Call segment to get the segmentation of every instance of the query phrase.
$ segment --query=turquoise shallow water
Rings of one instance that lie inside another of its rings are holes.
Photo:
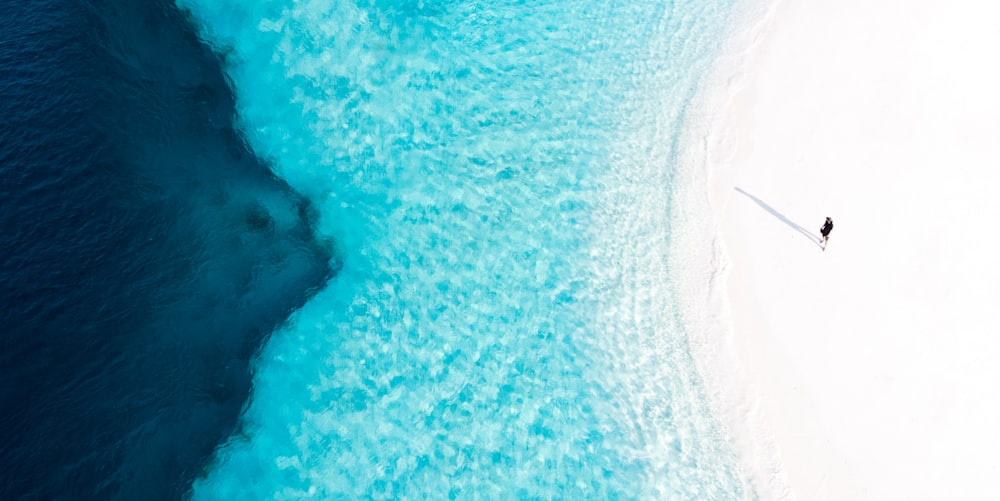
[[[195,488],[195,499],[412,498],[567,498],[746,499],[752,494],[703,398],[667,279],[672,163],[685,109],[718,46],[732,2],[508,2],[260,1],[178,0],[202,26],[204,37],[224,55],[237,96],[240,124],[254,150],[320,210],[320,231],[338,242],[344,269],[273,337],[256,361],[253,396],[242,418],[243,432],[233,438]]]

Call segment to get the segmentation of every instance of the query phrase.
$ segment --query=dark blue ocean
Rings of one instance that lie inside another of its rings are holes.
[[[314,237],[315,209],[251,152],[233,126],[235,100],[215,54],[199,41],[189,20],[167,0],[1,0],[0,9],[0,499],[179,499],[188,495],[192,480],[204,471],[215,449],[233,433],[250,388],[250,363],[270,333],[337,271],[334,243]]]

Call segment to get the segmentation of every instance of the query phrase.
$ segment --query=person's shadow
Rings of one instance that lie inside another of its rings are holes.
[[[746,196],[758,205],[768,212],[793,229],[806,237],[822,249],[823,249],[822,238],[810,232],[803,227],[795,223],[763,201],[738,187],[733,187],[736,191]]]

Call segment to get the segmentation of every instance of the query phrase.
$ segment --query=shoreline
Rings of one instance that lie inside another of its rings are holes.
[[[794,0],[746,2],[735,16],[731,36],[692,108],[682,143],[682,170],[673,204],[683,222],[670,256],[679,264],[673,272],[683,293],[683,319],[713,406],[761,499],[985,499],[1000,497],[993,451],[1000,447],[1000,406],[990,400],[1000,389],[992,364],[1000,355],[1000,323],[993,312],[1000,301],[1000,265],[988,250],[1000,239],[980,232],[1000,210],[991,188],[1000,154],[997,142],[1000,76],[986,61],[1000,39],[1000,6],[969,0],[953,10],[927,2],[875,6],[856,0],[834,5]],[[836,222],[828,250],[822,251],[815,240],[825,215]]]
[[[687,332],[692,356],[704,381],[710,406],[719,420],[749,481],[761,500],[794,500],[777,442],[761,413],[757,381],[747,373],[746,354],[740,352],[732,323],[731,301],[727,285],[731,264],[721,232],[719,207],[726,194],[720,192],[718,177],[730,179],[735,173],[719,159],[732,155],[727,123],[722,116],[746,86],[752,58],[783,0],[745,0],[732,14],[726,39],[689,110],[681,136],[680,162],[683,166],[673,187],[672,208],[677,223],[670,250],[671,260],[679,264],[671,268],[672,281],[678,285],[682,322]]]

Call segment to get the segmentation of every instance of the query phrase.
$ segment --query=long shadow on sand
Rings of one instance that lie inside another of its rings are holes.
[[[775,217],[793,229],[806,237],[812,242],[823,249],[822,239],[799,225],[795,223],[769,205],[753,195],[738,187],[733,187],[736,191],[744,195]]]

